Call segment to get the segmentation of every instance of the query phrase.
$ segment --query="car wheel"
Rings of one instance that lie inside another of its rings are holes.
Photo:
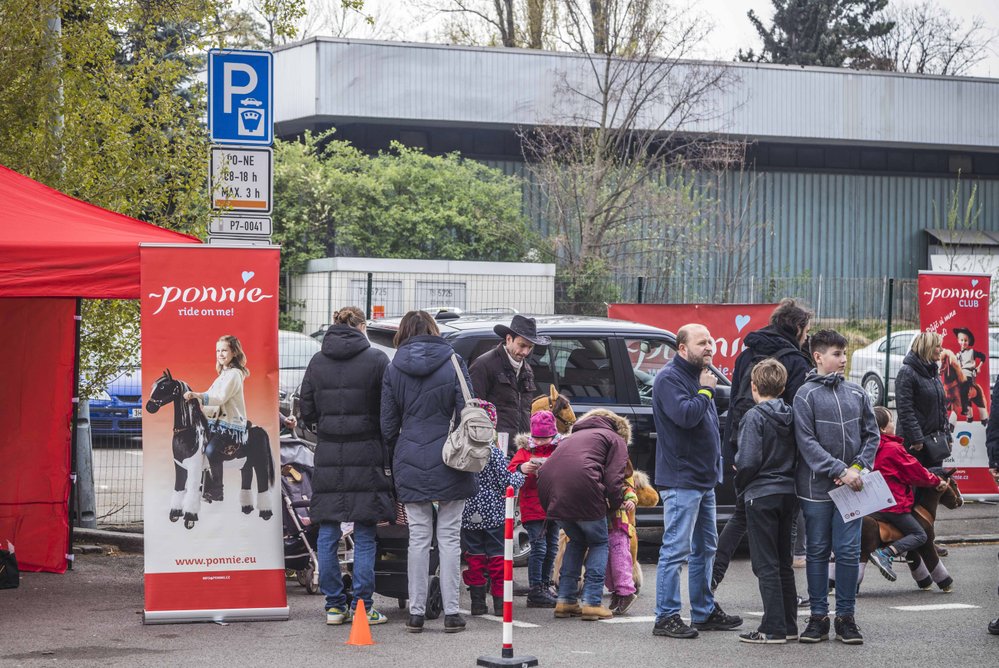
[[[515,507],[515,519],[513,531],[513,562],[515,567],[522,567],[528,564],[531,549],[530,544],[529,535],[521,520],[519,497]]]
[[[869,374],[862,380],[862,387],[870,398],[873,405],[882,405],[884,390],[884,386],[880,378],[874,374]]]
[[[514,525],[513,548],[513,562],[515,567],[522,567],[527,565],[529,560],[531,549],[528,532],[521,523]]]

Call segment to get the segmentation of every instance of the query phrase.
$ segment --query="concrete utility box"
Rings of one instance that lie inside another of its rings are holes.
[[[333,313],[342,306],[355,305],[364,310],[367,302],[368,274],[372,274],[371,305],[374,318],[401,316],[413,309],[457,308],[465,312],[518,312],[527,314],[548,315],[554,313],[554,291],[555,265],[538,263],[486,262],[355,258],[349,256],[310,260],[304,273],[292,277],[290,284],[291,316],[305,321],[305,333],[314,332],[330,322]]]

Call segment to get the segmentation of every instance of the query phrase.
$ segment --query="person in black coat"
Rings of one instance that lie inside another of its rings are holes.
[[[348,609],[337,554],[342,522],[353,522],[354,557],[353,570],[353,602],[364,600],[369,624],[380,624],[388,620],[373,607],[374,575],[376,547],[375,529],[378,522],[393,519],[395,514],[388,450],[383,441],[380,426],[382,379],[389,360],[382,351],[372,348],[365,334],[364,314],[357,307],[347,307],[338,311],[324,337],[322,348],[310,361],[303,380],[301,392],[301,418],[305,424],[314,425],[317,438],[310,519],[320,525],[317,548],[321,590],[326,596],[327,623],[337,625],[349,620],[353,613]]]
[[[989,469],[994,478],[999,482],[999,420],[991,420],[986,428],[986,445]],[[998,378],[992,389],[990,406],[995,406],[997,401],[999,401],[999,380]]]
[[[518,314],[513,316],[510,326],[499,324],[494,327],[494,332],[503,338],[502,342],[472,362],[469,372],[479,397],[495,405],[498,417],[497,429],[503,454],[511,458],[510,448],[517,434],[530,432],[531,406],[537,392],[533,371],[527,360],[536,346],[548,346],[551,341],[550,337],[538,334],[536,320]]]
[[[784,366],[788,374],[783,393],[778,397],[790,406],[812,366],[807,353],[803,350],[813,313],[792,299],[783,299],[771,315],[769,325],[746,336],[745,341],[746,348],[740,353],[734,365],[732,391],[727,420],[722,440],[722,452],[725,466],[731,469],[734,465],[742,416],[756,405],[751,391],[750,376],[753,366],[763,359],[774,358]],[[717,587],[723,579],[735,552],[746,533],[747,523],[744,501],[742,495],[737,495],[735,510],[720,534],[712,574],[712,588]]]
[[[945,394],[937,362],[943,349],[941,335],[934,332],[920,332],[914,339],[900,369],[897,374],[895,384],[895,395],[897,414],[897,434],[903,438],[905,446],[925,468],[941,467],[943,459],[931,460],[924,447],[925,440],[932,435],[942,433],[950,440],[950,429],[947,417]]]
[[[409,524],[408,581],[410,613],[407,631],[422,632],[429,582],[428,574],[434,515],[433,502],[437,501],[437,535],[440,558],[440,579],[445,615],[445,632],[464,631],[465,622],[459,613],[460,561],[460,533],[465,500],[478,492],[475,474],[450,468],[443,462],[443,445],[452,428],[457,425],[465,403],[452,357],[456,357],[470,390],[474,391],[467,369],[448,342],[441,337],[434,319],[424,311],[411,311],[402,318],[394,341],[397,351],[384,376],[381,409],[382,431],[393,453],[393,471],[398,500],[405,504]]]

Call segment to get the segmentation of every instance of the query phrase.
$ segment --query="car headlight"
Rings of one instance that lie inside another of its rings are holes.
[[[280,389],[279,392],[279,399],[283,401],[287,398],[288,394],[288,390],[284,389]]]

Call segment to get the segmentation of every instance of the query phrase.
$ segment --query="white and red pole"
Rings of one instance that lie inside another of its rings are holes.
[[[503,637],[502,658],[513,658],[513,652],[513,541],[514,519],[514,490],[512,486],[508,486],[506,492],[505,526],[504,573]]]
[[[515,493],[513,486],[508,486],[506,492],[505,527],[504,572],[503,636],[501,657],[489,657],[483,656],[478,658],[477,665],[489,668],[497,668],[505,666],[520,666],[527,667],[539,665],[537,658],[530,656],[514,657],[513,650],[513,546]]]

